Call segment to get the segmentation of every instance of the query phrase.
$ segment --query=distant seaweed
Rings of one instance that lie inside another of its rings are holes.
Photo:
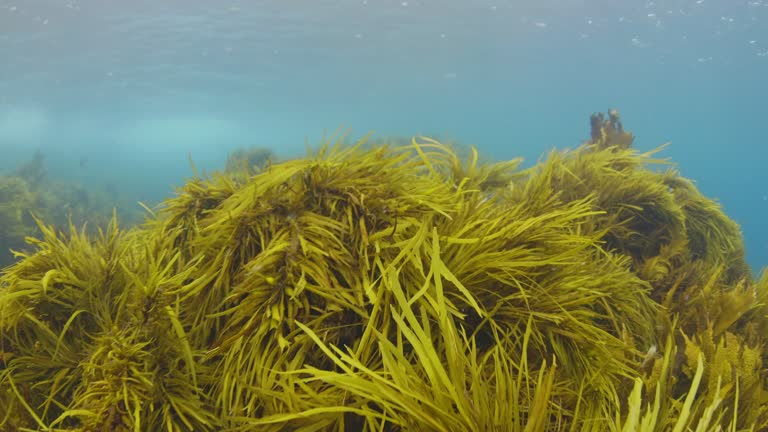
[[[143,216],[141,208],[137,205],[126,206],[117,198],[114,187],[101,187],[97,185],[83,184],[57,179],[53,179],[48,176],[44,154],[38,149],[29,161],[24,162],[10,175],[0,176],[0,268],[10,264],[14,261],[12,250],[20,251],[28,247],[24,238],[41,234],[34,219],[35,216],[60,229],[67,229],[70,221],[79,227],[88,221],[88,229],[91,234],[97,233],[99,228],[107,226],[116,208],[123,222],[127,225],[141,223]]]
[[[248,148],[239,148],[229,153],[227,159],[225,166],[225,172],[235,178],[245,181],[252,175],[259,173],[271,163],[276,161],[276,157],[270,149],[263,147],[250,147]]]

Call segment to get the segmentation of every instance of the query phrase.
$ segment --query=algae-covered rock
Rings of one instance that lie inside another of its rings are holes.
[[[387,146],[330,142],[305,158],[191,179],[139,229],[120,230],[115,219],[96,237],[71,226],[67,234],[40,223],[42,238],[32,242],[35,249],[0,277],[0,408],[2,427],[71,430],[256,430],[293,431],[634,430],[765,427],[765,301],[768,277],[755,283],[744,263],[738,227],[676,172],[649,169],[657,161],[634,150],[615,112],[592,118],[592,140],[572,152],[555,152],[531,170],[518,170],[518,161],[481,164],[474,148],[462,159],[450,148],[428,138]]]

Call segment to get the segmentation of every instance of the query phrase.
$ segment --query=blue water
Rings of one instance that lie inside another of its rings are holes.
[[[191,174],[186,155],[191,154],[198,168],[210,170],[222,167],[228,151],[240,146],[266,145],[285,157],[304,153],[305,142],[317,143],[325,131],[348,126],[356,136],[372,130],[381,135],[439,134],[477,145],[481,152],[495,158],[525,157],[530,164],[552,147],[574,147],[588,136],[588,115],[618,107],[626,126],[635,133],[639,149],[650,149],[670,140],[672,144],[664,153],[709,196],[717,198],[744,230],[749,260],[756,269],[768,264],[768,175],[765,170],[768,159],[768,0],[662,0],[658,1],[576,0],[489,1],[485,0],[312,0],[280,1],[126,0],[44,1],[0,0],[0,172],[9,171],[39,148],[45,153],[52,175],[87,182],[116,184],[130,200],[159,201]]]

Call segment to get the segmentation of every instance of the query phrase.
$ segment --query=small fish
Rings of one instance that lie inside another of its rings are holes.
[[[88,159],[86,156],[81,156],[79,160],[79,165],[81,169],[85,169],[87,165]]]

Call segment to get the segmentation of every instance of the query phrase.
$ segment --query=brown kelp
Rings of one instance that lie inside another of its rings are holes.
[[[66,233],[39,222],[42,238],[31,241],[34,248],[0,278],[0,426],[11,430],[452,431],[477,430],[753,430],[767,427],[765,357],[768,277],[755,282],[745,264],[738,226],[654,153],[637,153],[615,112],[592,116],[592,138],[575,150],[554,152],[530,170],[519,169],[519,161],[481,163],[474,148],[462,159],[449,147],[425,137],[401,145],[342,145],[343,138],[330,138],[308,157],[202,177],[196,174],[139,229],[120,230],[115,219],[94,237],[72,225]]]

